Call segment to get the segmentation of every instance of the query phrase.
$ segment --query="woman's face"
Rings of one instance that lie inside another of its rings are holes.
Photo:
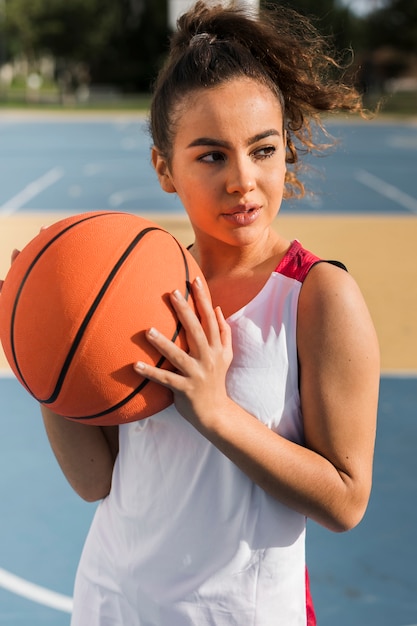
[[[165,191],[178,194],[193,226],[197,238],[212,239],[236,246],[249,245],[263,238],[279,210],[283,197],[286,168],[285,155],[286,149],[281,106],[276,96],[268,87],[252,79],[239,77],[219,86],[194,92],[184,98],[175,118],[175,135],[172,151],[172,157],[169,164],[154,148],[153,161],[162,187]]]

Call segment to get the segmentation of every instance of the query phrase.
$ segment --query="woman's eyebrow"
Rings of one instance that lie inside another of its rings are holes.
[[[226,141],[214,138],[206,137],[200,137],[193,140],[187,147],[189,148],[203,146],[219,147],[228,149],[231,148],[231,144]],[[281,132],[275,129],[268,129],[257,134],[247,140],[246,145],[249,146],[271,136],[280,136],[283,134]]]
[[[210,146],[217,147],[230,148],[230,143],[228,142],[213,138],[205,137],[201,137],[194,140],[187,146],[188,148],[202,146]]]
[[[252,137],[248,139],[247,145],[249,146],[271,136],[278,136],[278,137],[282,136],[282,133],[276,129],[271,128],[260,133],[259,133]]]

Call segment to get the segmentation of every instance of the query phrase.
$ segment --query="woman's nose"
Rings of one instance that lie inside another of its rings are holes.
[[[250,161],[238,160],[231,163],[228,169],[226,185],[226,189],[229,194],[236,193],[243,195],[251,191],[255,188],[255,177],[253,169],[255,168]]]

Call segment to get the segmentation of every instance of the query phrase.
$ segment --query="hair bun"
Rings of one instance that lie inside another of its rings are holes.
[[[191,39],[189,44],[191,48],[191,46],[195,46],[199,44],[204,42],[205,43],[212,44],[216,41],[217,37],[214,33],[214,35],[210,34],[207,32],[202,32],[200,33],[194,34]]]

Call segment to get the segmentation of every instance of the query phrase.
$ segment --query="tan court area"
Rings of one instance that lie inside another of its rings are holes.
[[[346,264],[358,283],[367,302],[376,327],[380,342],[383,372],[417,373],[417,216],[328,216],[311,215],[283,216],[277,217],[276,226],[282,234],[290,239],[297,238],[308,248],[323,258],[340,260]],[[24,215],[0,217],[0,277],[4,278],[9,266],[10,253],[13,248],[22,248],[38,231],[40,227],[63,218],[62,214],[47,214],[34,216]],[[186,245],[192,242],[192,232],[185,218],[157,216],[151,215],[150,219],[160,224]],[[1,351],[0,356],[0,369],[5,368],[7,364]]]

